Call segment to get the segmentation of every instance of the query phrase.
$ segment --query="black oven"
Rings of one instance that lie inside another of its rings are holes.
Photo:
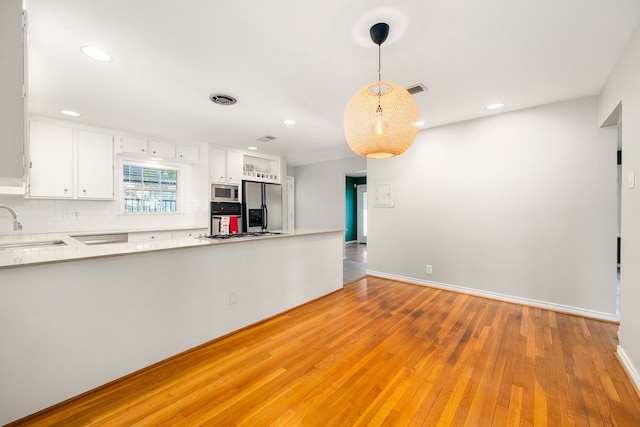
[[[242,205],[238,202],[210,202],[210,227],[211,235],[218,235],[239,234],[243,233],[241,229],[242,225],[241,217],[242,213]]]

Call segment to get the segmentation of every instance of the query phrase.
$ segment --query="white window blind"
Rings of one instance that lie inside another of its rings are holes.
[[[165,168],[157,168],[127,164],[123,164],[123,171],[124,201],[124,212],[178,212],[178,170]]]

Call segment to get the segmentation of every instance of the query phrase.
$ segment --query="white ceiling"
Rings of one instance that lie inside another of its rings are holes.
[[[415,96],[425,128],[599,93],[640,17],[640,0],[409,0],[393,1],[359,0],[243,0],[28,0],[30,113],[63,119],[61,108],[81,112],[78,122],[155,137],[188,142],[204,142],[241,148],[256,144],[261,152],[286,156],[289,164],[296,165],[350,156],[342,130],[344,106],[359,88],[377,79],[377,47],[369,40],[368,27],[382,20],[391,24],[389,39],[382,47],[382,78],[407,86],[422,82],[429,90]],[[81,45],[98,45],[114,56],[113,63],[100,63],[81,54]],[[217,106],[208,99],[211,93],[230,94],[239,100],[235,106]],[[491,112],[484,108],[497,100],[506,103],[503,109]],[[256,139],[268,134],[278,139],[264,144]],[[288,117],[297,121],[295,127],[281,124]]]

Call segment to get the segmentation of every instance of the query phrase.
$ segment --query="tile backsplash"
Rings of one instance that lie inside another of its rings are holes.
[[[18,219],[23,226],[23,231],[13,231],[13,219],[7,211],[0,209],[0,235],[57,232],[101,231],[112,230],[129,230],[197,226],[207,227],[207,216],[208,206],[202,200],[194,199],[183,202],[182,213],[174,214],[121,214],[117,201],[52,200],[44,199],[25,199],[20,197],[2,196],[0,200],[0,205],[7,205],[13,208],[17,213]]]

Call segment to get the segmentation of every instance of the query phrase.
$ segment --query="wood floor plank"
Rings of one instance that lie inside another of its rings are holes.
[[[186,426],[198,425],[277,426],[424,426],[428,425],[495,426],[640,426],[640,399],[616,356],[617,326],[613,324],[446,291],[370,277],[350,284],[340,291],[190,351],[11,424],[15,426]]]

